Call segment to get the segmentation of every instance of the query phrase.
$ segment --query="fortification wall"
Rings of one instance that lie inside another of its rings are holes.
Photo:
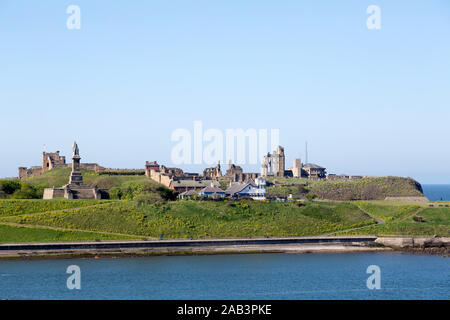
[[[32,177],[41,175],[43,172],[43,171],[42,167],[33,167],[29,168],[23,167],[19,167],[18,170],[18,175],[19,179],[29,178]]]
[[[148,176],[153,180],[166,186],[167,187],[169,187],[171,182],[172,182],[172,178],[169,176],[163,174],[154,170],[150,170],[149,175],[147,172],[147,176]]]

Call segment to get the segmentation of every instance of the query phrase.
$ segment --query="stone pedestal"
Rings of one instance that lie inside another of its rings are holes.
[[[70,176],[69,185],[78,186],[82,186],[83,184],[83,180],[82,175],[80,169],[80,163],[81,157],[78,155],[74,155],[72,158],[72,171]]]

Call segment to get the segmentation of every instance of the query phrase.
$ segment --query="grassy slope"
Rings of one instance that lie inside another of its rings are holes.
[[[0,243],[38,242],[70,241],[106,240],[129,239],[136,237],[130,237],[124,236],[103,234],[88,232],[71,231],[61,230],[53,230],[37,228],[31,228],[11,226],[4,225],[0,225]]]
[[[401,218],[395,219],[385,224],[370,226],[366,228],[345,233],[346,234],[363,234],[384,235],[386,236],[391,235],[395,236],[406,235],[427,235],[450,236],[450,208],[427,208],[421,211],[416,214],[424,218],[425,222],[416,222],[413,218],[414,215],[405,215]]]
[[[267,235],[280,236],[317,235],[342,231],[353,228],[360,228],[339,234],[417,235],[431,235],[450,236],[450,208],[446,207],[429,208],[427,204],[385,201],[329,202],[308,202],[300,208],[294,203],[267,203],[247,201],[233,202],[191,201],[180,201],[161,204],[139,204],[133,201],[106,201],[101,203],[93,201],[39,200],[0,200],[0,206],[8,208],[8,212],[0,216],[0,221],[37,226],[59,227],[65,230],[49,230],[33,228],[22,228],[0,225],[0,242],[49,241],[110,239],[123,239],[120,235],[105,235],[94,232],[106,232],[127,234],[134,238],[145,236],[156,237],[163,233],[166,238],[175,238],[241,237],[262,236]],[[384,220],[385,224],[374,225],[374,221],[359,208],[361,208],[371,216]],[[416,214],[422,216],[426,222],[415,222],[412,217]],[[29,202],[38,204],[35,210],[27,210]],[[15,215],[10,215],[14,207],[18,208]],[[66,210],[68,204],[73,204],[75,208]],[[73,230],[92,231],[87,233]]]
[[[403,203],[401,202],[385,201],[358,201],[353,203],[357,205],[362,209],[367,212],[372,216],[387,222],[402,218],[406,216],[410,215],[417,211],[425,205],[418,203],[407,202]]]
[[[145,182],[158,184],[145,176],[133,175],[128,175],[124,176],[120,175],[113,176],[103,175],[99,175],[92,171],[84,170],[80,170],[82,171],[84,183],[90,186],[94,186],[96,185],[100,188],[108,189],[114,187],[119,187],[128,182]],[[71,168],[58,168],[47,172],[39,176],[26,179],[27,182],[34,185],[45,185],[48,187],[60,187],[68,183],[71,171]]]
[[[267,234],[273,236],[316,235],[338,230],[372,224],[373,220],[366,215],[353,204],[345,203],[317,203],[311,202],[301,208],[292,203],[275,203],[241,202],[236,203],[183,201],[173,202],[161,205],[139,205],[131,201],[121,201],[93,208],[80,208],[65,212],[53,212],[5,218],[1,221],[96,231],[103,231],[157,237],[162,233],[168,238],[185,238],[192,236],[196,238],[217,237],[232,237],[263,236]]]
[[[270,178],[269,180],[275,183],[275,187],[268,187],[268,195],[286,196],[290,193],[294,194],[302,191],[302,189],[306,189],[309,193],[317,195],[320,199],[339,200],[382,200],[389,196],[392,197],[423,196],[420,184],[411,178],[393,177],[376,177],[366,178],[355,181],[315,181],[303,179],[287,178]]]
[[[108,202],[105,200],[75,200],[57,199],[51,200],[29,199],[20,199],[15,200],[11,199],[0,199],[0,216],[6,216],[26,214],[43,212],[57,210],[74,208],[79,207],[84,207],[101,204]]]

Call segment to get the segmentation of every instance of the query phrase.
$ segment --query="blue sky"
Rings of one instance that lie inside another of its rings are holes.
[[[417,1],[345,0],[337,1],[257,0],[101,1],[15,1],[1,0],[0,5],[0,114],[2,126],[0,176],[16,176],[18,166],[39,165],[44,143],[47,151],[59,151],[69,157],[73,140],[78,141],[83,162],[97,162],[108,167],[142,168],[147,159],[171,165],[171,133],[178,128],[193,129],[193,121],[201,120],[205,128],[280,129],[280,143],[284,146],[289,167],[294,157],[304,158],[304,142],[308,140],[310,161],[325,166],[330,173],[409,176],[423,183],[450,183],[450,2],[446,0]],[[81,30],[68,30],[66,8],[73,3],[81,8]],[[381,30],[368,30],[366,7],[377,4],[381,9]],[[203,166],[181,166],[188,171],[200,171]],[[247,171],[259,171],[259,166],[243,166]]]

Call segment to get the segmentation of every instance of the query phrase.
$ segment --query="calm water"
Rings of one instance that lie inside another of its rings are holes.
[[[422,186],[425,196],[431,201],[440,201],[438,200],[450,201],[450,185],[438,184],[432,184],[434,185],[429,184],[427,184],[422,185]]]
[[[329,253],[327,254],[272,254],[160,257],[131,258],[42,260],[26,261],[0,261],[0,298],[17,299],[450,299],[450,259],[437,256],[415,255],[392,253]],[[66,268],[70,265],[78,265],[81,269],[81,290],[68,290],[66,286],[67,275]],[[368,290],[365,282],[369,276],[366,272],[368,265],[378,265],[381,269],[381,290]]]

